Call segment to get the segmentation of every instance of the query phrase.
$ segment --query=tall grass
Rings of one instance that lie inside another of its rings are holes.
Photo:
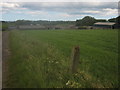
[[[118,31],[116,30],[62,30],[56,30],[58,31],[52,30],[33,30],[29,31],[28,30],[24,31],[11,31],[10,34],[10,41],[11,57],[9,61],[9,69],[10,73],[9,78],[6,85],[9,87],[18,87],[31,88],[29,87],[38,88],[49,88],[51,87],[56,88],[65,87],[69,88],[73,87],[75,88],[80,87],[84,88],[85,87],[92,87],[96,88],[101,87],[99,88],[106,87],[117,87],[118,85],[118,61],[117,63],[118,55],[118,50],[117,52],[118,46]],[[81,46],[80,47],[81,54],[80,55],[80,60],[78,73],[72,74],[71,75],[70,70],[71,54],[72,48],[77,45]]]

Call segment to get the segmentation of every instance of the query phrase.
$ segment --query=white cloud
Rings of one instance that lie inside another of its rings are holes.
[[[66,13],[62,13],[60,14],[59,15],[59,16],[64,17],[68,17],[72,16]]]
[[[6,13],[19,8],[21,6],[17,3],[0,3],[1,9],[2,9],[2,13]]]
[[[118,2],[120,0],[4,0],[1,2]]]
[[[94,11],[90,10],[88,11],[83,11],[83,13],[87,13],[96,14],[100,14],[102,12],[98,11]]]
[[[103,9],[103,15],[109,16],[107,15],[118,15],[118,9],[117,9],[105,8],[107,9]],[[102,12],[101,13],[102,15]]]
[[[4,8],[14,8],[19,7],[19,4],[15,3],[0,3],[0,5]]]
[[[47,12],[39,11],[26,11],[28,12],[23,12],[29,15],[35,15],[33,16],[38,15],[44,15],[49,14]]]

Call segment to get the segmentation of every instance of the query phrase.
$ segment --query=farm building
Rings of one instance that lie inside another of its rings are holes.
[[[98,28],[107,29],[105,28],[114,29],[115,27],[115,23],[113,22],[96,22],[98,23],[94,23],[93,28]]]

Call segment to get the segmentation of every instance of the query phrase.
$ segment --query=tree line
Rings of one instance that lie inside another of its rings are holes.
[[[99,22],[114,22],[119,25],[120,25],[120,16],[119,16],[115,18],[107,19],[109,20],[103,19],[96,19],[93,17],[89,16],[85,16],[84,18],[77,20],[76,21],[76,26],[92,26],[94,23]]]
[[[120,28],[120,16],[119,16],[115,18],[107,19],[109,20],[103,19],[96,19],[93,17],[89,16],[85,16],[84,18],[76,20],[77,21],[54,21],[40,20],[36,21],[26,20],[20,20],[9,22],[5,21],[1,21],[2,23],[2,28],[3,30],[7,30],[9,26],[11,26],[12,24],[12,26],[27,25],[38,25],[49,26],[62,25],[60,26],[64,25],[68,25],[83,26],[92,26],[94,23],[99,22],[115,22],[117,26],[119,26]]]

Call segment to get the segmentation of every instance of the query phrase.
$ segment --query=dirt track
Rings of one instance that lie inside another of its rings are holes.
[[[2,88],[6,88],[6,84],[8,76],[8,59],[10,55],[9,48],[9,44],[8,46],[9,42],[9,31],[5,31],[3,32],[2,33]]]
[[[0,31],[0,90],[2,87],[2,31]]]

